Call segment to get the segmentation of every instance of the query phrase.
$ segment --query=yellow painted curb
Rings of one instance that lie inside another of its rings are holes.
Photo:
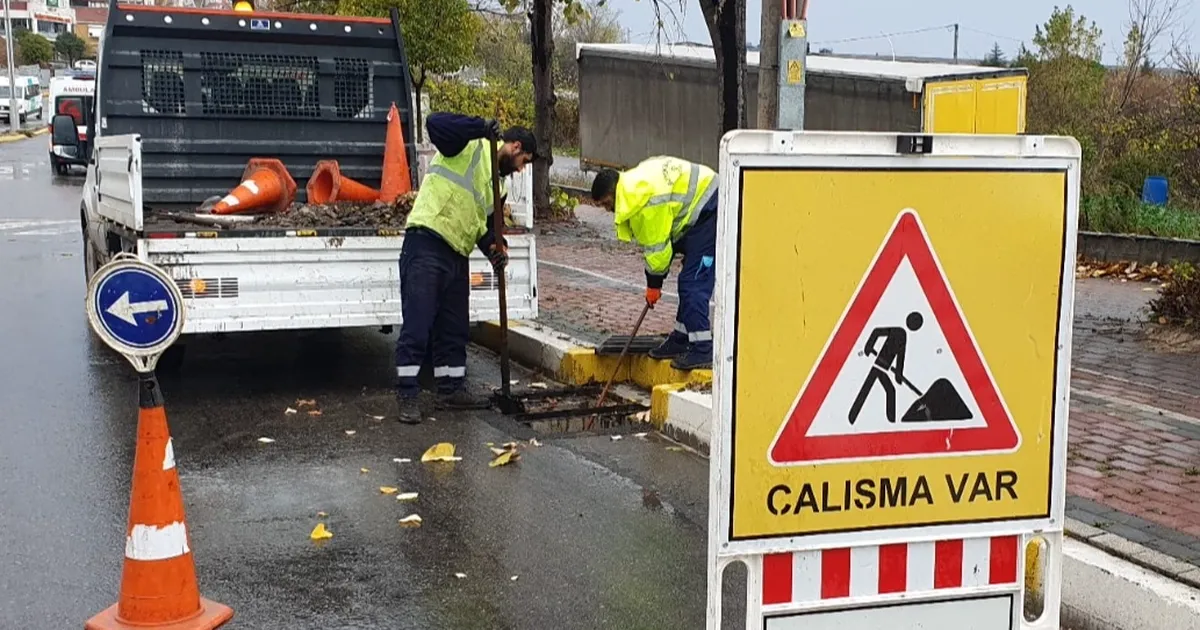
[[[617,365],[618,355],[597,355],[594,348],[581,345],[551,331],[527,327],[523,328],[513,321],[510,325],[509,348],[514,358],[551,373],[557,380],[569,385],[582,385],[607,382]],[[669,384],[707,385],[712,383],[712,370],[681,371],[672,368],[669,360],[656,360],[644,355],[626,357],[616,376],[616,382],[634,384],[651,391],[657,386]],[[472,340],[496,352],[499,348],[499,327],[494,321],[478,324],[472,334]]]
[[[679,391],[685,388],[687,384],[681,383],[659,385],[654,387],[651,392],[650,411],[649,418],[655,429],[661,431],[664,427],[668,419],[669,413],[669,403],[672,393]]]
[[[14,142],[28,139],[48,133],[48,127],[38,127],[27,133],[23,133],[0,135],[0,144]]]

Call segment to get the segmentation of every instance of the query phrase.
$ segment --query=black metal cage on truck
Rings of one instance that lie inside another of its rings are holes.
[[[248,159],[273,156],[283,161],[298,185],[297,201],[305,201],[304,186],[319,159],[338,160],[344,175],[376,188],[380,183],[388,113],[393,102],[400,112],[414,189],[417,163],[413,132],[412,85],[396,10],[389,19],[199,9],[119,4],[113,0],[101,44],[97,114],[98,135],[141,134],[143,203],[152,207],[195,206],[238,185]]]

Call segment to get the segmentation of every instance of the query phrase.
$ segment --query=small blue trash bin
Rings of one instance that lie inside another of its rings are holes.
[[[1142,201],[1145,203],[1158,206],[1165,206],[1168,200],[1168,182],[1166,178],[1162,176],[1149,176],[1145,178],[1142,193]]]

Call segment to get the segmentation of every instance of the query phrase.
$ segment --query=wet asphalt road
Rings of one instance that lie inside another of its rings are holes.
[[[161,377],[203,595],[235,607],[236,628],[586,629],[703,628],[705,604],[705,514],[707,463],[691,454],[668,451],[656,439],[542,436],[545,446],[529,449],[517,465],[489,469],[487,443],[534,437],[528,429],[490,412],[449,413],[416,428],[372,417],[391,414],[391,336],[369,330],[236,336],[190,343],[182,371]],[[62,179],[51,174],[44,138],[0,145],[0,388],[0,629],[75,628],[115,600],[121,570],[136,417],[136,377],[126,362],[92,339],[83,313],[84,279],[78,207],[82,174]],[[475,387],[498,381],[494,356],[473,349],[469,370]],[[456,443],[463,461],[452,464],[420,464],[420,453],[439,440]],[[308,540],[321,510],[335,538],[319,546]],[[415,503],[401,503],[379,492],[382,485],[420,493]],[[314,399],[322,415],[284,414],[299,399]],[[396,522],[414,511],[425,520],[419,529],[402,529]]]

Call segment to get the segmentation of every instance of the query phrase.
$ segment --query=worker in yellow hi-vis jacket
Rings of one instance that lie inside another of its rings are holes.
[[[712,169],[677,158],[661,156],[650,158],[623,172],[604,170],[597,174],[592,185],[592,199],[613,213],[617,237],[625,241],[634,240],[642,246],[645,260],[646,301],[653,306],[660,298],[662,287],[676,253],[683,254],[683,266],[678,281],[680,301],[674,329],[666,341],[650,353],[651,358],[673,359],[672,366],[682,370],[711,368],[713,348],[709,308],[715,281],[717,190],[716,174]]]

